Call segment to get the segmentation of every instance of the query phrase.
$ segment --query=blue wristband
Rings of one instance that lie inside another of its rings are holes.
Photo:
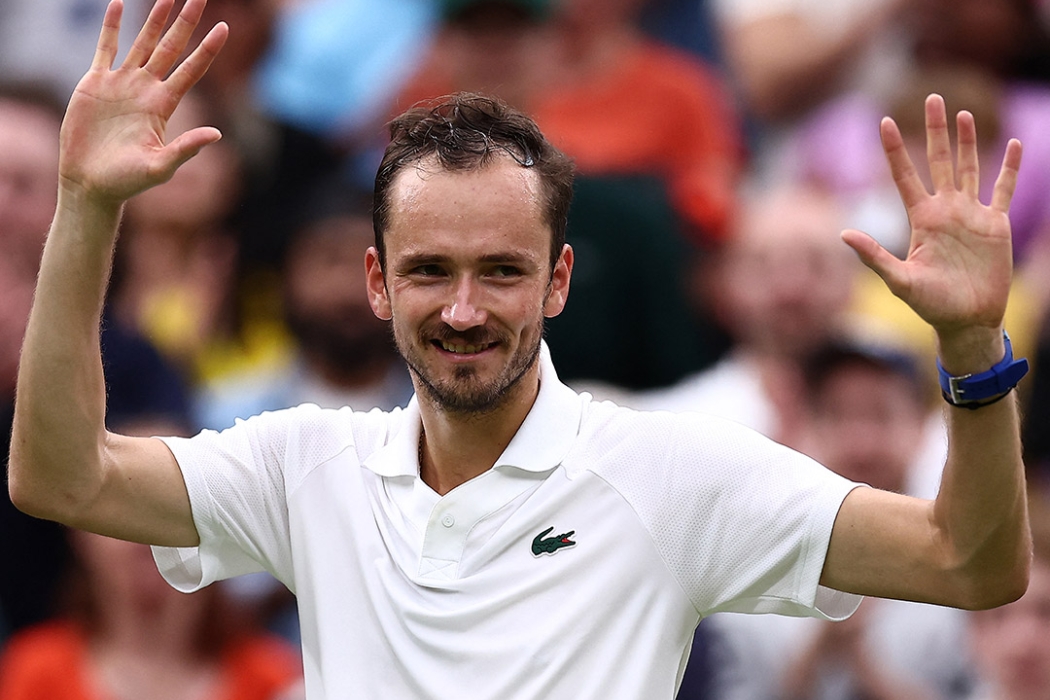
[[[1006,395],[1029,372],[1029,363],[1025,358],[1014,360],[1010,339],[1004,330],[1003,334],[1005,349],[1005,357],[990,369],[981,373],[953,376],[947,373],[938,359],[936,363],[943,397],[951,405],[967,408],[978,408],[990,404]]]

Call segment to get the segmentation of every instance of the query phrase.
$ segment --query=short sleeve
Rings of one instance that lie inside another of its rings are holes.
[[[605,478],[624,495],[649,533],[665,562],[702,615],[720,611],[782,614],[840,619],[851,615],[861,598],[818,585],[833,525],[844,497],[858,485],[839,476],[813,460],[734,422],[698,414],[640,413],[633,431],[649,445],[662,445],[652,456],[633,460],[613,459],[603,471]]]
[[[352,414],[348,411],[326,411],[306,404],[295,408],[259,414],[220,432],[205,430],[191,438],[163,438],[178,462],[187,486],[194,521],[202,543],[194,548],[153,547],[153,553],[159,569],[169,584],[184,592],[196,590],[218,580],[265,570],[293,590],[288,507],[288,496],[311,468],[354,443],[351,430],[340,431],[327,424]]]

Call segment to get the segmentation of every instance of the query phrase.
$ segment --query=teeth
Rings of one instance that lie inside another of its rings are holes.
[[[486,346],[478,345],[457,345],[442,341],[441,345],[446,351],[458,354],[473,354],[484,350]]]

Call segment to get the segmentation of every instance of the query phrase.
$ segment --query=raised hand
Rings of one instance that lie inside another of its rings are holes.
[[[205,146],[222,137],[214,127],[198,127],[176,137],[169,143],[165,143],[166,122],[187,91],[203,76],[226,40],[228,29],[224,23],[217,24],[185,59],[181,59],[202,14],[206,0],[188,0],[174,22],[165,30],[174,0],[157,0],[121,66],[112,68],[118,49],[117,41],[123,7],[122,0],[110,0],[92,65],[75,89],[64,119],[61,137],[60,184],[102,202],[118,204],[137,193],[169,179],[178,167]]]
[[[989,338],[989,332],[998,334],[1006,307],[1012,276],[1011,230],[1007,212],[1015,188],[1021,157],[1021,144],[1016,140],[1009,141],[989,206],[978,200],[979,175],[976,132],[973,116],[964,110],[957,115],[958,151],[954,166],[943,98],[932,94],[925,103],[928,160],[933,187],[932,195],[921,180],[909,156],[896,124],[887,117],[881,124],[882,141],[895,183],[905,206],[911,226],[910,247],[905,261],[898,259],[865,234],[851,229],[843,232],[843,240],[855,250],[863,262],[880,275],[890,289],[935,329],[941,341],[976,331]]]

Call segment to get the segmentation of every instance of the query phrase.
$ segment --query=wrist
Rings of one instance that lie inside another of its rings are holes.
[[[937,356],[940,366],[949,374],[955,376],[980,373],[987,370],[1003,359],[1005,353],[1004,332],[1001,325],[993,326],[976,326],[954,331],[937,331]]]
[[[1000,337],[1003,348],[1002,357],[985,370],[958,374],[948,371],[939,358],[937,362],[939,382],[944,400],[954,406],[972,409],[976,409],[996,403],[1012,391],[1020,380],[1027,374],[1029,367],[1027,359],[1014,359],[1010,338],[1003,329]]]
[[[56,211],[56,219],[72,219],[80,222],[82,228],[94,229],[100,227],[104,229],[115,228],[121,217],[124,205],[123,201],[95,195],[83,187],[61,181],[58,192]]]

